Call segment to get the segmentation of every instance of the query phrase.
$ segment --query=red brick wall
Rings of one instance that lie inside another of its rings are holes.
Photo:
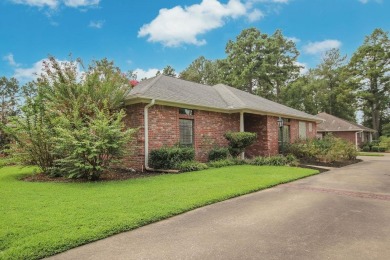
[[[149,151],[160,148],[165,145],[172,146],[179,143],[179,118],[194,119],[194,144],[196,155],[196,160],[203,161],[207,161],[208,152],[215,146],[227,146],[227,141],[224,137],[224,133],[228,131],[239,131],[239,113],[229,114],[197,110],[194,111],[194,116],[179,115],[179,108],[159,105],[155,105],[149,108]],[[144,123],[143,110],[146,104],[129,105],[126,110],[127,114],[125,122],[128,127],[134,128],[138,127],[139,129],[134,141],[130,145],[133,151],[130,156],[126,157],[123,161],[124,167],[131,167],[140,170],[144,164]]]
[[[356,144],[355,133],[356,132],[350,132],[344,131],[346,132],[341,131],[343,132],[332,132],[332,135],[335,137],[341,138],[346,140],[355,145]],[[358,142],[360,138],[359,139],[359,134],[358,137]]]
[[[228,143],[224,136],[225,132],[232,131],[238,132],[240,129],[240,117],[239,113],[231,114],[219,113],[199,110],[195,110],[195,120],[194,125],[196,160],[205,162],[208,158],[208,153],[213,147],[218,146],[220,147],[223,146],[227,147]]]
[[[274,155],[278,153],[278,128],[277,117],[257,115],[251,114],[244,114],[244,130],[247,132],[253,132],[257,133],[257,139],[255,143],[246,149],[246,157],[250,158],[257,156],[267,156]]]
[[[304,122],[303,120],[299,120],[291,119],[290,122],[290,142],[292,143],[299,139],[299,122]],[[314,122],[307,122],[305,120],[306,126],[306,135],[307,139],[317,138],[316,137],[316,123]],[[310,123],[312,124],[312,131],[310,131],[309,126]]]
[[[149,108],[149,151],[165,146],[172,146],[179,143],[179,118],[194,119],[194,144],[196,155],[196,160],[201,161],[207,161],[208,152],[215,146],[227,146],[228,143],[224,136],[227,131],[240,131],[240,117],[239,113],[229,114],[198,110],[194,110],[194,116],[183,115],[179,114],[179,108],[159,105],[155,105]],[[249,147],[246,151],[246,157],[277,155],[278,151],[278,117],[249,114],[244,114],[244,130],[250,132],[256,132],[258,136],[256,143]],[[131,167],[140,170],[144,164],[144,108],[146,104],[137,104],[126,107],[127,116],[126,114],[125,122],[128,127],[139,129],[133,141],[129,146],[132,150],[132,154],[124,159],[122,165],[126,167]],[[290,132],[291,140],[295,140],[298,136],[298,120],[291,120]],[[313,122],[313,128],[311,133],[308,132],[308,136],[314,137],[316,132],[315,124]],[[309,131],[308,125],[306,130]]]

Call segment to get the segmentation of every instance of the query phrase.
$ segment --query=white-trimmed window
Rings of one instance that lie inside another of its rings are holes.
[[[305,139],[307,138],[306,131],[306,122],[299,121],[299,138],[301,139]]]

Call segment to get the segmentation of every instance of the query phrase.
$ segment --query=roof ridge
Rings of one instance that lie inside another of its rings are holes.
[[[140,84],[142,84],[142,80],[138,86],[135,87],[140,86],[140,87],[136,89],[134,87],[133,90],[135,90],[134,93],[130,93],[136,95],[143,94],[148,90],[160,79],[161,79],[162,74],[159,75],[155,76],[151,78],[145,80],[149,80],[148,81],[144,86]]]
[[[234,104],[229,101],[226,95],[227,94],[231,98],[238,102],[241,107],[241,108],[245,108],[246,106],[244,102],[236,95],[231,91],[227,85],[221,83],[213,86],[211,87],[216,90],[216,91],[221,97],[228,106],[228,108],[233,108],[234,106]],[[223,90],[225,91],[222,91]]]

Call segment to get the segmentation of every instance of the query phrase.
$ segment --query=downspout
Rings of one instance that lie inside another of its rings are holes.
[[[144,163],[145,167],[145,170],[150,171],[168,172],[175,173],[180,172],[177,170],[166,170],[150,168],[148,163],[149,159],[149,138],[148,119],[148,109],[154,105],[155,103],[155,99],[152,99],[151,102],[144,107],[144,155],[145,159]]]
[[[145,159],[144,166],[145,164],[145,169],[150,171],[154,170],[151,168],[150,169],[148,164],[149,156],[149,139],[148,120],[148,109],[155,104],[155,99],[152,99],[151,102],[144,107],[144,155]]]
[[[244,132],[244,112],[240,112],[240,132]],[[245,152],[242,152],[241,155],[241,159],[245,159]]]

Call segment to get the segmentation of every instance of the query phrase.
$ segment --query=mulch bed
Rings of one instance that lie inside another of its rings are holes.
[[[99,180],[93,181],[91,182],[119,181],[130,179],[147,177],[164,174],[163,172],[136,172],[123,169],[112,169],[109,171],[103,172]],[[51,177],[42,173],[38,173],[36,174],[30,175],[21,179],[24,181],[33,182],[62,182],[66,183],[75,182],[79,183],[88,182],[92,181],[85,179],[73,179],[62,177]]]
[[[319,166],[332,167],[339,168],[353,164],[358,163],[362,161],[361,159],[354,159],[356,160],[339,161],[341,162],[335,161],[337,162],[328,162],[330,163],[316,161],[310,160],[300,160],[301,165],[302,164]]]

